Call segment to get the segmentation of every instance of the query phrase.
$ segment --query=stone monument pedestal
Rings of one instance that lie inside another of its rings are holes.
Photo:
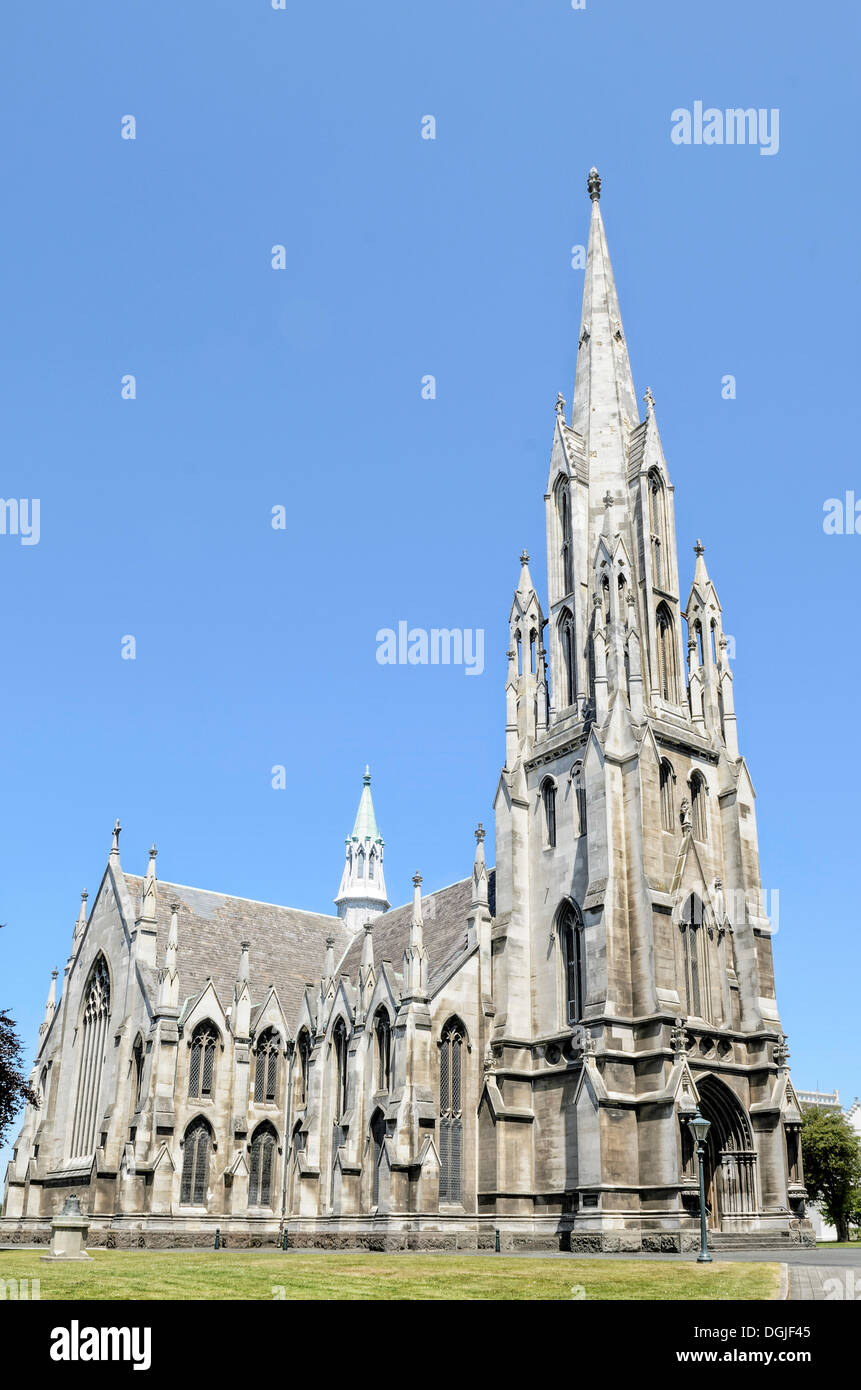
[[[68,1197],[61,1212],[52,1219],[51,1253],[40,1258],[45,1262],[91,1261],[92,1257],[86,1253],[86,1242],[89,1226],[88,1219],[83,1215],[77,1196],[73,1195]]]

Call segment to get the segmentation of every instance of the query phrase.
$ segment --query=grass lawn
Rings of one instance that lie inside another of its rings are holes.
[[[468,1257],[439,1254],[385,1254],[258,1251],[190,1252],[123,1252],[98,1250],[91,1264],[41,1264],[39,1251],[0,1251],[0,1280],[39,1278],[41,1299],[126,1300],[190,1299],[205,1300],[571,1300],[573,1296],[595,1300],[768,1300],[777,1297],[780,1266],[769,1263],[715,1263],[707,1267],[685,1262],[536,1259],[495,1256]],[[571,1287],[580,1285],[585,1292],[573,1295]]]

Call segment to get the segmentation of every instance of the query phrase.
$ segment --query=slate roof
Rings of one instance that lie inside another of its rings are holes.
[[[466,947],[467,931],[467,917],[472,899],[472,876],[422,898],[423,936],[429,959],[429,989],[431,993],[445,977],[449,968]],[[389,959],[396,971],[401,971],[403,953],[409,941],[412,907],[412,902],[384,913],[374,921],[372,932],[375,965]],[[361,956],[363,931],[352,941],[338,971],[356,979]],[[490,870],[488,876],[491,915],[495,914],[495,870]]]
[[[352,937],[339,917],[232,897],[208,891],[159,881],[157,891],[157,965],[161,968],[170,925],[170,903],[180,902],[178,925],[178,961],[181,999],[199,994],[210,975],[224,1009],[231,1005],[242,941],[249,940],[249,981],[253,1004],[261,1004],[270,984],[274,984],[291,1028],[300,1006],[306,981],[318,982],[323,970],[327,936],[335,936],[335,961],[343,955]],[[136,910],[142,897],[143,878],[125,873],[125,880]]]
[[[242,941],[249,940],[249,979],[253,1005],[261,1005],[271,983],[275,986],[291,1029],[294,1025],[307,981],[317,983],[323,971],[327,936],[334,936],[336,971],[356,979],[361,955],[363,931],[353,936],[338,917],[239,898],[159,880],[157,887],[157,966],[161,968],[171,919],[170,903],[179,901],[178,956],[181,1001],[198,996],[210,976],[224,1008],[231,1005]],[[432,993],[466,945],[466,920],[472,897],[472,877],[423,897],[424,940],[429,956],[429,987]],[[395,970],[401,971],[403,952],[409,941],[412,901],[377,918],[372,931],[376,964],[389,959]],[[136,912],[140,905],[144,881],[139,875],[123,874]],[[495,871],[488,871],[491,914],[495,909]],[[158,972],[146,972],[146,982],[155,998]]]

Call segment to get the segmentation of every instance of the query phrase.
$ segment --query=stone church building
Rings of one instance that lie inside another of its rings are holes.
[[[366,775],[332,916],[158,881],[154,848],[143,878],[122,868],[119,825],[91,911],[84,893],[58,1000],[52,983],[32,1080],[42,1104],[27,1111],[8,1171],[0,1239],[46,1240],[51,1216],[74,1190],[91,1218],[90,1243],[123,1246],[212,1245],[217,1228],[227,1244],[362,1245],[373,1248],[492,1247],[564,1249],[692,1249],[698,1241],[698,1173],[687,1121],[698,1108],[711,1123],[705,1163],[710,1227],[716,1246],[809,1241],[799,1141],[801,1119],[775,996],[770,925],[762,906],[754,788],[738,739],[733,683],[720,603],[698,541],[690,591],[681,591],[671,483],[650,391],[640,418],[600,207],[600,177],[590,171],[591,222],[572,408],[558,397],[546,494],[547,604],[543,608],[524,553],[510,611],[505,701],[505,759],[495,796],[495,869],[488,868],[482,827],[468,877],[426,896],[417,873],[413,901],[392,909],[386,895],[383,847]]]

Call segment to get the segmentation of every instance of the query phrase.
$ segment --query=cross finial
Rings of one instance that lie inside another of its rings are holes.
[[[414,875],[412,879],[413,884],[415,888],[418,888],[421,884],[423,880],[421,874],[417,871]]]
[[[363,776],[363,783],[365,786],[369,786],[371,782],[370,770],[368,764],[366,764],[365,772]]]
[[[154,843],[153,843],[149,852],[149,856],[152,861],[157,857],[158,852]]]
[[[647,408],[651,411],[654,407],[655,402],[653,394],[650,387],[647,387],[644,395],[644,399],[647,405]]]
[[[560,391],[557,395],[555,407],[557,415],[561,415],[564,413],[565,405],[565,399]]]
[[[606,509],[608,509],[614,505],[614,499],[612,495],[608,490],[603,499],[604,504]]]
[[[477,842],[481,843],[485,838],[486,833],[481,822],[479,822],[477,828],[474,833]]]
[[[697,539],[694,549],[695,554],[699,557],[704,553],[704,547],[700,539]]]
[[[520,559],[521,565],[527,565],[529,562],[529,557],[528,552],[524,549],[521,554]]]
[[[119,853],[119,837],[122,828],[119,820],[117,817],[112,834],[112,852]]]
[[[600,199],[602,181],[597,169],[593,166],[589,172],[587,180],[587,190],[593,202]]]

